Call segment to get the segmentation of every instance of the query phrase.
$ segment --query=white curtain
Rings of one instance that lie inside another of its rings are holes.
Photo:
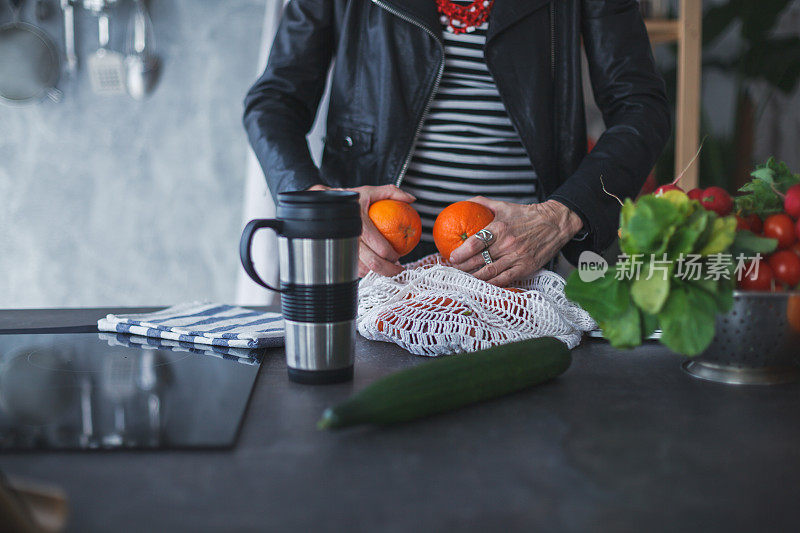
[[[275,216],[275,206],[266,185],[264,175],[252,150],[248,150],[247,170],[244,199],[242,229],[249,220],[256,218],[270,218]],[[277,240],[274,233],[268,230],[261,230],[253,240],[252,255],[257,270],[265,281],[275,287],[278,283]],[[257,70],[257,76],[262,73],[266,65],[269,52],[284,7],[288,0],[267,0],[261,39],[261,53]],[[279,301],[277,295],[259,286],[250,279],[239,266],[236,293],[236,305],[270,305]],[[308,137],[308,141],[314,161],[319,165],[322,149],[322,141],[325,129],[325,118],[327,114],[328,90],[319,109],[316,122]]]

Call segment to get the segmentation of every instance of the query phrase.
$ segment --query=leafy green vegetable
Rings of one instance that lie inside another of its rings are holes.
[[[720,313],[727,313],[732,310],[734,304],[733,291],[735,283],[733,276],[729,279],[721,279],[717,282],[718,286],[716,291],[711,291],[716,300],[717,310]]]
[[[573,271],[569,276],[565,291],[568,298],[577,302],[598,321],[598,325],[603,329],[605,336],[614,347],[627,348],[641,344],[641,333],[639,311],[632,303],[630,292],[630,282],[620,283],[617,277],[616,265],[608,270],[605,276],[591,282],[586,282],[581,279],[578,270]]]
[[[668,300],[659,316],[659,322],[662,329],[661,342],[674,351],[689,356],[700,354],[706,349],[713,339],[715,330],[715,317],[717,306],[714,297],[704,290],[697,290],[688,285],[679,285],[672,291]]]
[[[777,249],[777,239],[757,236],[752,231],[746,230],[741,230],[737,232],[731,251],[736,258],[739,254],[750,255],[754,255],[755,253],[766,254],[771,253]]]
[[[653,334],[658,327],[658,316],[646,313],[642,313],[641,318],[642,331],[641,333],[643,340]]]
[[[713,220],[710,237],[698,251],[700,255],[705,256],[722,253],[728,249],[734,241],[735,237],[737,223],[735,217],[725,217],[723,218],[717,218]]]
[[[691,253],[696,244],[705,233],[709,225],[710,217],[709,212],[704,209],[696,209],[689,217],[685,223],[676,230],[670,242],[668,253],[669,258],[674,260],[679,258],[681,254],[685,255]]]
[[[630,304],[630,290],[628,285],[618,283],[616,279],[616,267],[611,267],[606,275],[592,282],[587,283],[580,278],[577,270],[573,271],[565,288],[566,295],[569,299],[580,302],[581,306],[592,316],[616,316],[624,313]]]
[[[620,248],[628,256],[609,269],[605,276],[590,282],[583,281],[578,270],[571,273],[566,286],[566,295],[589,312],[603,330],[604,335],[613,346],[621,348],[637,346],[658,327],[663,329],[662,343],[677,352],[688,355],[700,354],[713,339],[716,313],[728,311],[732,305],[734,260],[720,264],[721,254],[729,250],[736,239],[736,220],[734,216],[723,217],[702,208],[701,204],[679,192],[670,192],[659,196],[647,195],[634,202],[628,198],[624,203],[620,217]],[[699,270],[700,279],[690,279],[685,267],[689,258]],[[760,240],[744,240],[741,244],[745,246],[767,246]],[[710,275],[716,269],[718,276]]]
[[[640,318],[640,312],[632,303],[623,314],[598,322],[598,324],[606,337],[615,348],[631,348],[640,345],[642,341]]]
[[[612,345],[619,348],[637,346],[659,326],[662,330],[661,342],[676,352],[691,356],[702,353],[713,340],[716,314],[729,312],[733,305],[735,270],[741,259],[770,253],[776,249],[778,241],[757,236],[749,231],[737,231],[735,216],[721,217],[677,190],[658,195],[646,195],[635,201],[626,198],[620,213],[619,246],[627,257],[609,269],[605,276],[590,282],[583,281],[578,270],[571,274],[566,285],[566,296],[582,306],[597,322]],[[739,190],[744,194],[735,199],[737,211],[745,215],[753,213],[763,216],[783,210],[781,194],[800,181],[800,175],[792,173],[786,164],[772,158],[752,172],[753,180]]]
[[[800,183],[800,174],[793,174],[785,162],[778,162],[773,158],[769,158],[766,163],[757,167],[751,174],[752,180],[738,190],[743,194],[734,198],[736,210],[744,215],[756,214],[763,218],[767,216],[781,212],[783,208],[783,199],[779,193],[783,194],[793,185]]]
[[[668,271],[664,273],[655,270],[652,263],[648,263],[645,270],[642,271],[642,275],[637,279],[632,281],[631,292],[631,296],[635,304],[644,312],[655,315],[658,314],[669,296],[670,286],[670,279],[672,275],[672,268],[671,263]]]
[[[621,238],[620,243],[622,250],[630,255],[637,254],[661,254],[666,251],[667,245],[676,228],[676,224],[684,215],[680,207],[665,199],[656,197],[652,195],[645,195],[635,205],[630,199],[626,199],[623,209],[625,213],[624,223],[621,227]]]

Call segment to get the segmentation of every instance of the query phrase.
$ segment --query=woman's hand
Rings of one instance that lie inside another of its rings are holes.
[[[513,281],[527,277],[538,270],[557,254],[562,247],[579,232],[583,225],[581,218],[564,205],[552,200],[538,204],[524,205],[492,200],[480,197],[470,199],[494,211],[495,218],[486,228],[495,236],[488,249],[494,263],[486,264],[482,255],[484,243],[474,236],[469,238],[451,254],[450,261],[458,269],[473,273],[478,278],[498,286],[506,287]]]
[[[415,197],[393,185],[385,185],[383,186],[364,186],[346,189],[335,189],[358,192],[361,210],[362,228],[362,234],[359,241],[359,256],[358,275],[363,278],[370,270],[385,276],[394,276],[404,269],[397,263],[399,256],[392,246],[375,227],[368,215],[368,211],[371,204],[377,201],[385,199],[391,199],[410,203],[414,201]],[[331,188],[324,185],[314,185],[307,190],[325,190]]]

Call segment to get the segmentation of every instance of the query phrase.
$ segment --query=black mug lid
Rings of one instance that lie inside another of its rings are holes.
[[[361,217],[358,193],[352,191],[332,190],[320,190],[318,191],[299,191],[283,192],[278,194],[277,217],[282,223],[282,235],[291,238],[341,238],[356,237],[361,234]]]
[[[341,203],[346,204],[350,202],[358,203],[359,194],[353,191],[335,190],[302,190],[296,191],[282,192],[278,194],[278,200],[280,204],[291,205],[324,204],[337,204]]]

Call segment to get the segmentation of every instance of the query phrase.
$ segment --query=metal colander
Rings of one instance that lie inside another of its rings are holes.
[[[776,384],[793,382],[800,378],[800,293],[738,292],[734,292],[734,306],[730,313],[717,317],[715,338],[704,353],[684,363],[684,369],[693,376],[702,379],[731,384]]]

